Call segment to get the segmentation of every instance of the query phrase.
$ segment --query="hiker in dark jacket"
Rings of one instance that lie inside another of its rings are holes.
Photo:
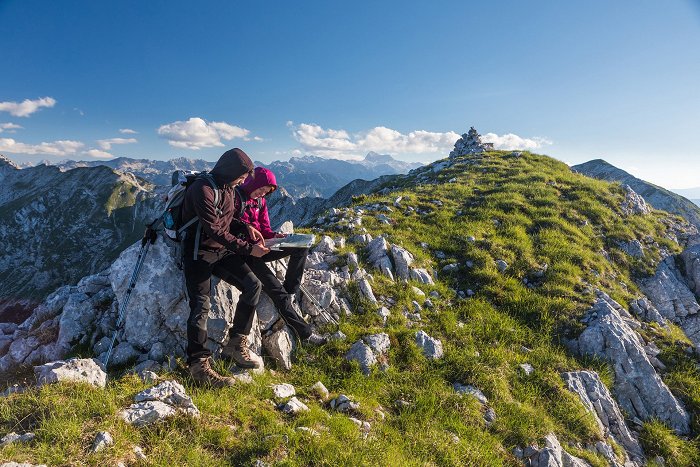
[[[187,324],[187,356],[190,373],[195,381],[218,387],[235,384],[233,378],[221,376],[211,368],[211,353],[205,346],[207,339],[207,320],[210,307],[211,276],[215,275],[241,290],[227,344],[222,348],[222,356],[231,359],[238,365],[245,368],[259,367],[260,357],[251,355],[247,341],[262,285],[245,262],[250,257],[258,258],[270,251],[261,244],[250,243],[237,237],[231,230],[243,232],[256,242],[263,239],[259,231],[241,222],[235,210],[234,188],[245,180],[253,171],[253,162],[241,149],[235,148],[224,153],[210,172],[220,193],[219,206],[215,206],[215,191],[205,179],[198,179],[187,189],[182,207],[183,224],[198,215],[201,227],[200,238],[195,256],[197,222],[187,232],[183,245],[183,263],[190,308],[190,314]]]
[[[301,318],[299,310],[294,300],[295,296],[300,288],[305,266],[308,249],[304,248],[290,248],[271,252],[262,257],[248,256],[247,264],[261,282],[263,290],[272,300],[281,315],[280,319],[270,327],[274,331],[281,329],[286,322],[302,340],[317,345],[325,342],[325,338],[313,332],[310,326]],[[265,196],[274,191],[277,187],[276,179],[273,172],[263,167],[256,167],[253,176],[249,177],[237,190],[241,195],[244,208],[241,215],[240,220],[258,230],[264,239],[284,237],[285,234],[274,232],[271,228]],[[278,279],[275,273],[265,264],[286,257],[290,257],[283,285]],[[250,242],[255,242],[253,238],[248,238]]]

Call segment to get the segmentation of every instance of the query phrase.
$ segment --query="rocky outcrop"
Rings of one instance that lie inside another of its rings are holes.
[[[617,404],[597,373],[590,371],[563,372],[562,377],[568,389],[576,393],[588,411],[593,414],[604,437],[611,437],[613,441],[622,446],[635,465],[645,465],[645,458],[641,447],[636,437],[629,429]],[[615,459],[608,459],[612,464]]]
[[[113,336],[120,302],[125,295],[141,247],[138,241],[123,252],[107,271],[83,278],[75,287],[62,287],[47,298],[26,321],[18,325],[7,323],[0,326],[0,371],[7,371],[21,364],[35,364],[62,359],[77,344],[91,347],[98,358],[103,362]],[[160,238],[148,250],[116,340],[109,365],[138,363],[140,368],[150,369],[157,363],[165,362],[170,356],[184,356],[186,341],[186,323],[189,313],[182,271],[177,267],[175,246]],[[318,325],[338,320],[340,316],[351,312],[349,302],[344,298],[345,289],[351,280],[367,281],[367,273],[360,268],[351,276],[346,266],[340,267],[335,244],[343,244],[345,239],[327,237],[313,252],[309,259],[303,282],[305,292],[300,303],[301,310],[309,316],[312,324]],[[253,351],[259,355],[263,347],[285,369],[290,368],[295,339],[290,329],[286,328],[262,339],[262,335],[280,316],[270,298],[262,294],[249,340]],[[233,286],[215,278],[212,282],[211,305],[208,324],[208,346],[215,355],[226,342],[240,292]],[[274,272],[283,280],[286,270],[286,261],[269,263]],[[367,293],[371,293],[371,286],[366,282]]]
[[[600,159],[595,159],[582,164],[572,166],[573,170],[588,176],[609,181],[616,181],[628,185],[648,203],[656,209],[664,210],[681,216],[700,230],[700,208],[692,202],[681,196],[663,188],[637,178],[626,172]]]
[[[603,359],[611,363],[615,372],[615,384],[614,391],[616,399],[622,408],[632,417],[636,417],[641,420],[661,419],[680,434],[687,434],[689,430],[689,416],[681,402],[675,398],[656,371],[646,352],[643,340],[635,330],[636,320],[616,302],[600,291],[597,300],[586,316],[587,327],[572,345],[573,349],[582,355],[592,355]]]
[[[680,326],[696,347],[700,347],[700,304],[697,297],[700,293],[700,237],[692,237],[687,248],[680,255],[668,257],[659,264],[654,276],[639,281],[639,286],[660,316]]]
[[[622,185],[625,192],[625,197],[621,206],[622,210],[625,215],[645,215],[650,214],[651,210],[645,201],[644,198],[637,193],[628,185]]]

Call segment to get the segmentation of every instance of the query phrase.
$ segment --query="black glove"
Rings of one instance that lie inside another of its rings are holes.
[[[157,230],[156,230],[150,226],[147,226],[147,228],[142,239],[142,246],[144,246],[149,240],[151,244],[154,244],[157,238]]]

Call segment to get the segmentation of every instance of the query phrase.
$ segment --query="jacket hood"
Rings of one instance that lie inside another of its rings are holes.
[[[256,189],[266,186],[271,186],[275,189],[277,189],[277,185],[276,178],[273,172],[263,167],[256,167],[254,171],[254,177],[248,177],[241,187],[248,196]]]
[[[214,167],[210,172],[214,177],[217,183],[221,185],[229,184],[241,176],[253,170],[254,166],[253,162],[244,151],[238,148],[234,148],[225,152],[219,159]]]

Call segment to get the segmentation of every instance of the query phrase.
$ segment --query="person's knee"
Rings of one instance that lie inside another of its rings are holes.
[[[253,273],[247,275],[245,280],[243,284],[243,292],[241,296],[241,299],[250,305],[257,305],[262,289],[262,284]]]

